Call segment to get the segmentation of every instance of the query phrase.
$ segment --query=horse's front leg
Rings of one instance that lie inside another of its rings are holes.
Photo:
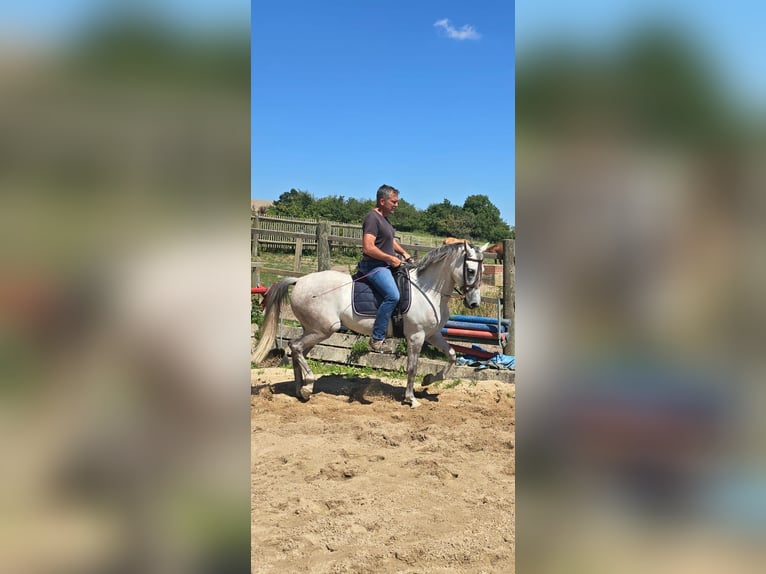
[[[437,331],[427,339],[428,343],[440,349],[447,357],[447,364],[435,374],[428,373],[423,379],[422,385],[426,386],[436,381],[444,379],[449,372],[456,361],[456,354],[453,348],[447,342],[439,331]]]
[[[412,408],[416,408],[421,405],[414,395],[414,382],[417,374],[418,360],[425,338],[422,332],[410,336],[408,340],[407,385],[404,400],[404,404],[409,404]]]

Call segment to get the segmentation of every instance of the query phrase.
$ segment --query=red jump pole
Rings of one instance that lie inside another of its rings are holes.
[[[442,328],[441,333],[445,336],[466,337],[478,339],[494,340],[498,340],[498,334],[489,332],[475,331],[466,329],[448,328]],[[500,333],[500,339],[506,339],[506,333]]]

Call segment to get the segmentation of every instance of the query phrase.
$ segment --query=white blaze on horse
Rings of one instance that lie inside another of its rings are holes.
[[[429,252],[414,266],[407,270],[411,288],[411,300],[409,309],[403,316],[403,329],[408,351],[406,388],[403,402],[415,408],[420,405],[414,395],[414,382],[422,346],[427,342],[443,351],[449,361],[436,375],[427,374],[423,380],[424,385],[443,379],[455,363],[456,353],[443,338],[441,331],[449,316],[448,302],[457,289],[468,308],[477,308],[481,302],[482,250],[466,242],[443,246]],[[288,277],[277,282],[268,290],[260,340],[253,354],[253,362],[260,363],[274,346],[282,304],[288,297],[289,286],[295,285],[290,298],[292,311],[303,327],[303,335],[290,341],[297,396],[306,401],[311,397],[315,380],[305,356],[314,346],[328,338],[343,326],[355,332],[367,335],[371,334],[375,317],[355,314],[352,304],[352,276],[338,271],[328,270],[309,274],[300,278]],[[389,337],[393,332],[390,323],[388,330]]]

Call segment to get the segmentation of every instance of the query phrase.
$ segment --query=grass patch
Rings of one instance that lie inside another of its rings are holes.
[[[391,371],[371,368],[362,366],[325,363],[309,358],[308,363],[313,372],[318,375],[332,375],[348,377],[368,377],[406,379],[406,372],[402,371]]]
[[[433,384],[438,388],[448,390],[456,387],[461,384],[461,379],[454,379],[450,381],[443,380],[437,381]]]
[[[370,352],[369,341],[365,336],[356,340],[353,344],[350,350],[349,359],[350,362],[354,362],[358,360],[361,356]]]
[[[463,298],[456,295],[450,299],[448,306],[450,314],[489,317],[493,318],[497,317],[498,309],[496,302],[488,302],[482,301],[477,309],[469,309],[465,307]],[[502,287],[482,285],[481,292],[482,296],[492,298],[502,297]]]
[[[255,324],[260,327],[262,325],[264,317],[263,315],[263,311],[260,304],[260,296],[251,296],[251,324]]]

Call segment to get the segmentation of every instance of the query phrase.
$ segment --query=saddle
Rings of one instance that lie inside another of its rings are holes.
[[[375,317],[383,298],[366,278],[362,278],[362,274],[358,270],[352,277],[353,281],[352,296],[352,309],[355,314]],[[400,293],[400,299],[392,314],[391,322],[393,329],[394,337],[403,337],[403,316],[409,310],[411,301],[411,286],[406,267],[404,264],[392,270],[393,275]]]

